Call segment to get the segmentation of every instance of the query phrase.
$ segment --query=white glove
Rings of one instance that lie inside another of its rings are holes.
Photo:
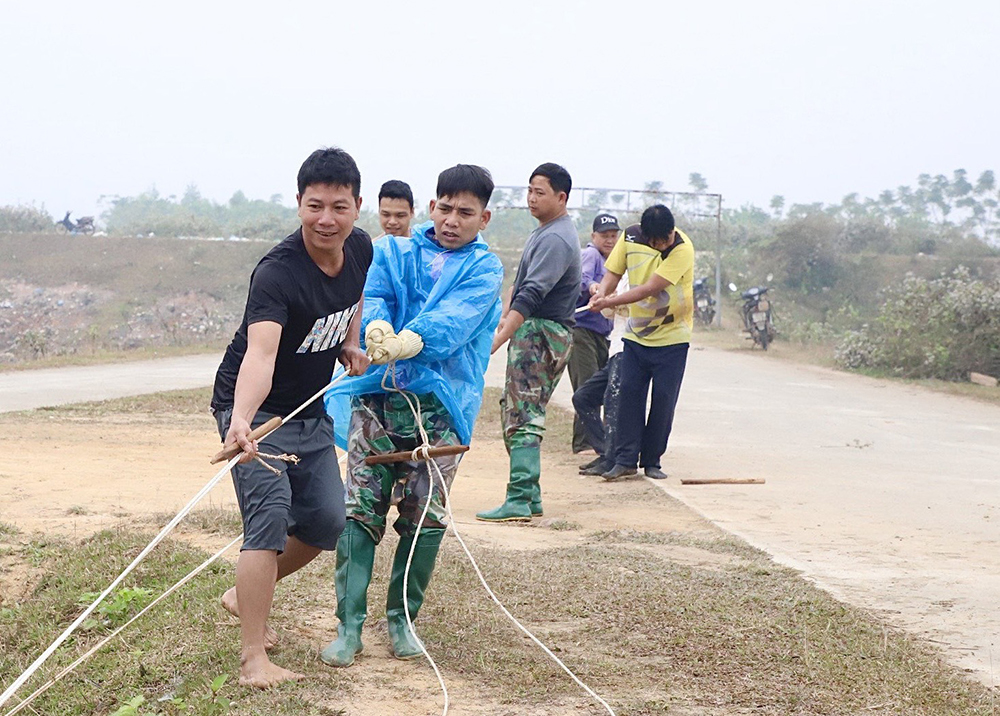
[[[365,335],[366,346],[370,346],[372,343],[379,344],[385,335],[394,334],[394,330],[392,326],[389,322],[382,320],[371,320],[366,328]]]
[[[402,340],[394,333],[390,333],[382,338],[381,342],[372,342],[367,344],[367,353],[372,363],[379,365],[385,364],[397,359],[402,349]]]
[[[423,347],[422,337],[412,331],[404,329],[397,335],[393,330],[391,325],[385,321],[372,321],[366,329],[366,352],[372,362],[379,365],[385,364],[395,360],[402,360],[410,358],[419,353]]]
[[[424,344],[420,335],[408,329],[403,329],[398,335],[402,345],[399,353],[397,357],[399,360],[411,358],[418,354],[422,349]]]

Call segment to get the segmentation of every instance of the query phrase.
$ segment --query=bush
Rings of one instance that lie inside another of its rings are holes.
[[[850,369],[869,368],[908,378],[936,378],[948,380],[965,380],[971,371],[990,373],[996,370],[1000,354],[1000,281],[973,279],[968,269],[960,267],[949,275],[930,280],[908,275],[901,284],[882,291],[884,302],[877,317],[859,331],[849,332],[837,348],[836,357],[841,365]]]
[[[0,233],[16,233],[51,232],[54,228],[54,220],[43,207],[39,208],[23,205],[9,205],[0,207]]]

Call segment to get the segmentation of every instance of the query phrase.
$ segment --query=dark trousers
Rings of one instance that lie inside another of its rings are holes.
[[[610,358],[605,366],[593,374],[573,395],[572,399],[576,413],[583,425],[588,440],[600,456],[612,460],[616,452],[619,418],[619,397],[621,381],[621,352]]]
[[[618,447],[615,453],[614,463],[628,467],[660,467],[660,458],[666,450],[685,367],[689,347],[688,343],[659,347],[645,346],[630,340],[625,340],[621,364],[622,381],[620,394]],[[652,395],[647,416],[645,399],[652,381]]]
[[[573,329],[573,343],[567,366],[572,388],[575,393],[594,373],[607,365],[610,341],[606,337],[587,328],[577,327]],[[597,444],[590,442],[580,416],[574,418],[572,445],[573,452],[579,452],[591,447],[600,451]]]

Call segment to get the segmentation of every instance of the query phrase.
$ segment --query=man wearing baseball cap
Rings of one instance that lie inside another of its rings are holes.
[[[573,335],[573,343],[568,362],[568,371],[574,392],[607,363],[609,352],[609,338],[613,325],[613,320],[605,317],[600,313],[583,312],[578,313]],[[597,289],[605,273],[604,263],[618,240],[621,230],[615,216],[608,213],[600,213],[594,218],[590,243],[581,252],[581,265],[582,271],[581,290],[576,306],[586,306]],[[589,443],[581,420],[578,415],[574,420],[572,447],[574,454],[593,447]],[[601,459],[599,455],[595,460],[580,467],[585,469]]]

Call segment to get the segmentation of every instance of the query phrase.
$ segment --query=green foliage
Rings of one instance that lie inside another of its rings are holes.
[[[837,255],[837,244],[841,234],[841,227],[835,219],[823,213],[812,213],[783,222],[776,230],[773,237],[765,246],[772,271],[782,285],[807,292],[820,290],[836,283],[840,268]]]
[[[232,236],[278,240],[294,230],[298,224],[296,209],[282,205],[279,201],[251,200],[238,190],[226,204],[218,204],[201,196],[196,186],[190,185],[179,202],[175,197],[162,197],[154,188],[135,197],[115,197],[111,199],[112,206],[102,216],[110,234],[133,236],[191,236],[195,237]]]
[[[971,371],[995,374],[1000,368],[1000,281],[973,278],[968,268],[959,268],[950,274],[931,280],[909,275],[901,284],[884,289],[882,307],[875,319],[860,330],[848,333],[838,347],[836,357],[840,364],[850,369],[872,369],[907,378],[936,378],[948,380],[965,380]]]
[[[161,699],[157,704],[148,704],[144,696],[139,695],[130,699],[110,716],[224,716],[229,713],[234,703],[220,693],[227,679],[227,675],[220,675],[207,684],[204,688],[185,699],[178,697]]]
[[[25,233],[47,231],[53,230],[54,221],[51,215],[45,210],[44,205],[40,208],[30,205],[8,205],[0,207],[0,233]]]
[[[145,698],[141,696],[136,696],[123,705],[111,714],[111,716],[138,716],[140,713],[139,709],[145,702]]]
[[[82,624],[82,628],[87,630],[102,626],[113,628],[122,625],[135,613],[141,610],[151,599],[152,591],[144,588],[122,588],[114,592],[99,605],[95,611],[102,619],[88,619]],[[78,606],[87,607],[99,596],[101,592],[88,592],[81,595],[78,601]]]
[[[272,195],[268,200],[250,199],[239,189],[225,204],[219,204],[203,197],[197,187],[191,184],[179,201],[174,196],[162,197],[155,188],[134,197],[110,197],[111,207],[101,215],[110,234],[120,236],[217,237],[236,237],[279,241],[297,228],[299,224],[296,208],[283,205],[281,195]],[[365,209],[356,224],[373,236],[381,234],[376,212]]]

